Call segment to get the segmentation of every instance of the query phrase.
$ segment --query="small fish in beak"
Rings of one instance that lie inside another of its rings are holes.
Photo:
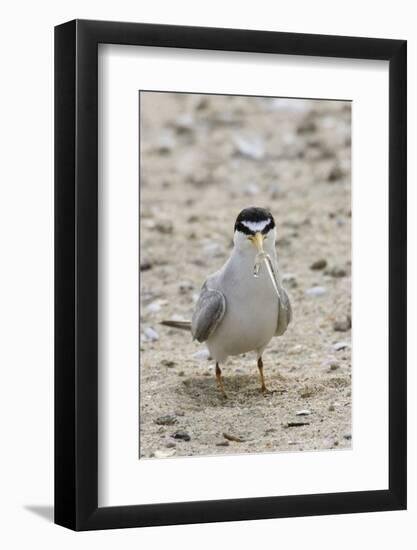
[[[281,298],[277,283],[273,269],[272,262],[268,254],[264,251],[263,247],[263,243],[264,237],[262,233],[256,232],[250,239],[258,251],[258,252],[255,258],[254,271],[254,277],[259,277],[259,273],[260,269],[262,263],[265,263],[266,268],[273,286],[279,299]]]

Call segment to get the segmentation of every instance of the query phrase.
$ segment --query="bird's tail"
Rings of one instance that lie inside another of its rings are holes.
[[[189,331],[191,330],[191,321],[183,321],[169,320],[165,320],[160,322],[160,324],[166,326]]]

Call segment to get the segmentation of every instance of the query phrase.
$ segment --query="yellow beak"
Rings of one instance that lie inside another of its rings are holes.
[[[250,238],[250,239],[255,246],[257,248],[258,252],[263,252],[263,243],[264,237],[262,233],[258,232],[256,234],[251,237]]]

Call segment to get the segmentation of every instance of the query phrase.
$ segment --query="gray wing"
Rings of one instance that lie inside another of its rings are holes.
[[[279,289],[280,292],[281,300],[279,300],[278,311],[278,320],[277,327],[275,335],[280,336],[285,333],[288,326],[292,319],[292,310],[289,298],[287,292],[281,285]]]
[[[226,301],[224,295],[219,290],[209,289],[206,282],[202,288],[194,310],[191,325],[191,331],[194,339],[198,340],[200,342],[206,341],[213,333],[223,318],[226,310]]]

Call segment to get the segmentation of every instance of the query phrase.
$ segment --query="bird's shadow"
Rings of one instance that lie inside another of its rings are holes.
[[[257,377],[252,375],[235,375],[223,377],[224,387],[227,395],[227,399],[223,398],[219,390],[214,376],[212,377],[196,378],[192,377],[184,379],[177,389],[182,398],[186,398],[201,405],[203,402],[206,406],[215,407],[233,407],[241,405],[247,406],[251,401],[258,402],[263,399],[284,393],[286,389],[281,382],[273,381],[270,387],[271,391],[266,393],[261,392],[259,381]]]
[[[24,509],[44,519],[50,523],[54,523],[54,507],[51,505],[26,505],[25,504]]]

